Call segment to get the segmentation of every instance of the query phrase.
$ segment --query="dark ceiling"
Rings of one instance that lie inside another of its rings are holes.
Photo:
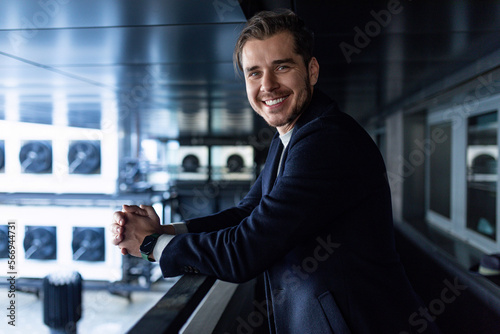
[[[284,7],[293,8],[316,34],[316,54],[321,67],[319,86],[337,100],[342,109],[363,123],[377,115],[385,112],[407,96],[424,88],[443,77],[500,48],[500,1],[311,1],[163,0],[138,1],[134,0],[33,0],[29,1],[3,1],[0,5],[0,107],[0,119],[90,127],[105,126],[110,109],[118,112],[118,120],[125,134],[138,134],[140,138],[183,139],[231,138],[235,140],[246,140],[265,125],[254,114],[247,102],[243,82],[233,71],[232,52],[236,38],[248,16],[260,10]],[[55,113],[56,106],[64,112]]]

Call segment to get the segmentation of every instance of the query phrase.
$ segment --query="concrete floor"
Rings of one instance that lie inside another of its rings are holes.
[[[152,286],[151,291],[132,291],[130,302],[127,298],[111,294],[105,290],[83,290],[83,312],[81,320],[77,324],[77,334],[123,334],[134,325],[166,292],[176,282],[167,280],[156,283]],[[9,304],[8,291],[5,287],[0,287],[0,294],[0,333],[39,334],[50,334],[50,329],[43,323],[43,297],[38,298],[32,293],[17,291],[16,296],[16,327],[11,327],[8,322],[6,306]]]

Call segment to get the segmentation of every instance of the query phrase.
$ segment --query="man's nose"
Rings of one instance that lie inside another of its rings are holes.
[[[269,92],[279,88],[279,84],[275,74],[271,71],[264,73],[262,78],[261,85],[261,91],[264,92]]]

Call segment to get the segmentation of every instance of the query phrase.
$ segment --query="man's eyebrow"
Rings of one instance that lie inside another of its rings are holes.
[[[284,59],[279,59],[272,61],[273,66],[274,65],[278,65],[286,63],[295,64],[296,62],[292,59],[294,58],[286,58]],[[260,68],[261,67],[257,65],[255,66],[245,68],[245,72],[251,72]]]
[[[295,64],[296,62],[291,58],[284,58],[286,59],[281,59],[275,60],[271,63],[275,64],[273,65],[277,65],[285,63],[290,63]]]
[[[245,68],[245,72],[250,72],[255,70],[259,68],[259,66],[251,66],[253,67],[249,67]]]

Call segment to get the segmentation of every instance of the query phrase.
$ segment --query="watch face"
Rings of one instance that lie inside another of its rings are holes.
[[[154,237],[150,235],[149,235],[145,237],[143,242],[140,247],[140,251],[143,253],[150,254],[153,250],[154,246],[156,243],[157,238]]]

